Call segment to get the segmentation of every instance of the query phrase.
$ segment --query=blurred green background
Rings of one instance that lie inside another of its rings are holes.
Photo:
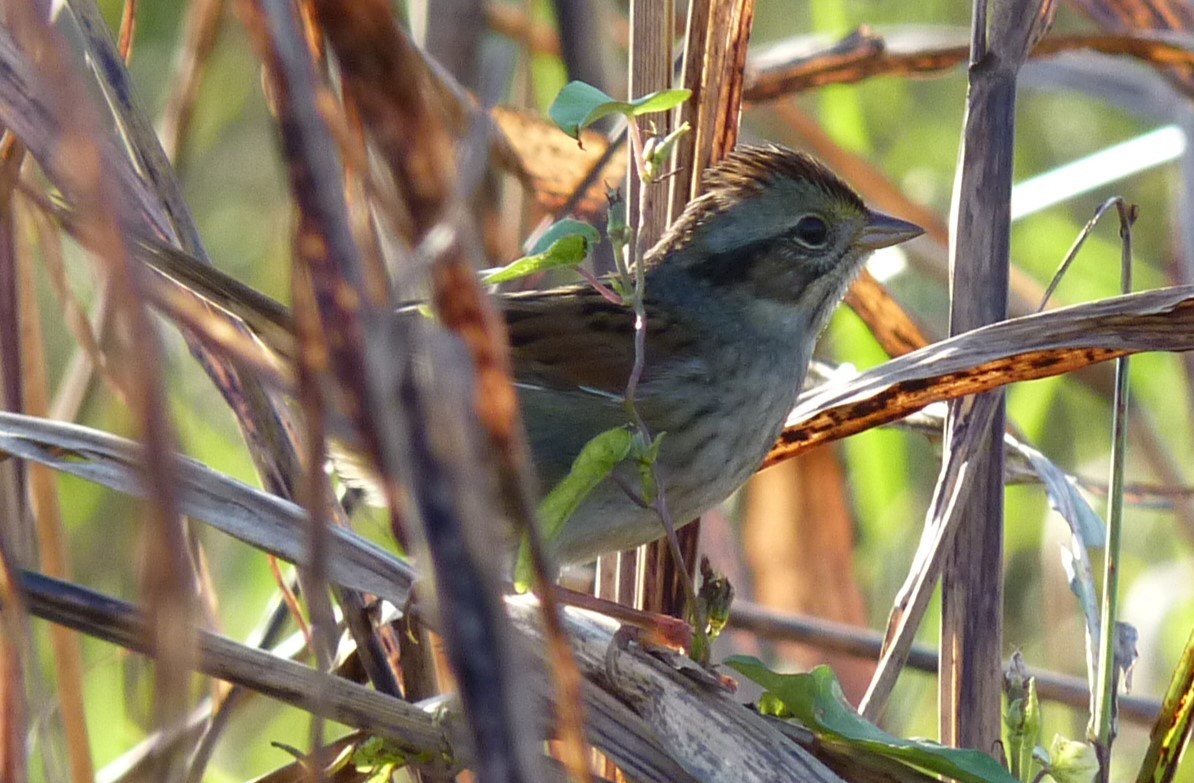
[[[269,113],[263,98],[259,65],[234,14],[228,13],[207,70],[180,168],[181,181],[212,258],[227,272],[279,298],[287,298],[292,215]],[[872,162],[917,202],[948,216],[966,89],[964,67],[930,78],[886,77],[804,93],[794,102],[817,119],[836,143]],[[833,447],[844,462],[857,545],[853,561],[872,627],[880,627],[907,571],[938,468],[937,448],[920,436],[884,429],[865,433]],[[1005,652],[1021,649],[1032,666],[1084,676],[1082,620],[1060,567],[1058,548],[1068,534],[1038,485],[1007,489]],[[1125,618],[1141,629],[1135,692],[1160,695],[1194,621],[1194,521],[1171,510],[1135,504],[1128,509],[1122,580]],[[1014,264],[1043,286],[1101,200],[1116,193],[1141,206],[1134,238],[1137,289],[1179,282],[1184,249],[1179,233],[1184,183],[1178,161],[1137,173],[1021,219],[1012,228]],[[1167,123],[1109,100],[1058,87],[1044,71],[1019,94],[1015,176],[1018,182]],[[1107,397],[1067,376],[1018,385],[1009,392],[1009,418],[1028,440],[1066,471],[1104,483],[1107,469],[1111,411]],[[138,600],[136,508],[125,498],[73,479],[61,479],[76,581],[129,600]],[[871,0],[758,0],[752,47],[815,32],[838,38],[863,23],[884,30],[914,26],[944,31],[965,43],[970,9],[958,2],[878,3]],[[211,466],[254,484],[253,470],[232,418],[177,336],[167,330],[171,411],[185,452]],[[144,736],[147,684],[136,659],[104,643],[85,641],[89,728],[98,766],[109,762]],[[1149,354],[1131,360],[1132,394],[1141,411],[1133,426],[1153,429],[1157,444],[1191,484],[1190,369],[1178,355]],[[308,717],[257,697],[241,708],[206,775],[209,781],[245,780],[291,760],[270,741],[305,745]],[[241,640],[259,623],[274,586],[263,556],[216,533],[200,531],[220,597],[220,632]],[[131,72],[143,103],[156,118],[166,101],[185,8],[184,3],[141,3]],[[1082,302],[1118,293],[1119,246],[1113,217],[1096,231],[1054,298],[1059,304]],[[903,676],[883,725],[903,736],[936,734],[935,681],[910,671]],[[566,78],[559,59],[541,54],[529,59],[512,41],[490,32],[486,45],[513,54],[509,95],[532,95],[542,110]],[[910,263],[886,282],[934,336],[946,332],[946,288]],[[855,315],[842,308],[821,343],[822,357],[866,369],[886,358]],[[75,345],[47,285],[42,298],[52,382],[59,380]],[[83,423],[127,433],[128,417],[100,387],[84,406]],[[744,113],[744,138],[793,142],[781,118],[765,106]],[[1057,732],[1076,738],[1085,735],[1086,712],[1046,703],[1043,744]],[[1133,776],[1148,737],[1140,727],[1124,727],[1116,752],[1115,779]],[[1162,482],[1133,439],[1129,472],[1131,481]],[[1063,5],[1054,34],[1094,29],[1090,22]],[[512,3],[551,25],[550,2]],[[84,297],[90,294],[90,266],[79,261],[73,282]],[[115,27],[122,3],[104,0],[102,8]],[[921,639],[934,643],[937,625],[932,612]],[[602,29],[613,61],[625,51]],[[1104,500],[1093,496],[1090,503],[1102,514]],[[1189,761],[1180,779],[1194,782]]]

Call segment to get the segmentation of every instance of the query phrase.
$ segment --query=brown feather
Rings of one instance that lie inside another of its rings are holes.
[[[582,387],[619,396],[625,389],[634,365],[634,313],[629,307],[609,302],[588,285],[506,296],[499,300],[505,316],[518,381],[557,390],[572,391]],[[647,298],[648,321],[644,383],[666,366],[669,360],[683,356],[695,347],[696,339],[686,330],[674,329],[675,318],[660,310]]]

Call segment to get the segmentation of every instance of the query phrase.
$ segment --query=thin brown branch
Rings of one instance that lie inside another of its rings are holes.
[[[183,24],[182,42],[176,53],[172,85],[167,90],[167,101],[161,116],[161,132],[162,146],[166,155],[174,164],[176,169],[181,169],[185,162],[185,144],[191,125],[205,69],[217,40],[224,8],[224,0],[191,0],[187,5],[187,11]]]
[[[55,669],[55,700],[59,702],[57,714],[61,716],[71,780],[75,783],[90,783],[94,778],[94,765],[90,754],[83,689],[85,679],[81,643],[76,634],[60,626],[50,626],[51,652]],[[32,247],[26,245],[19,254],[18,262],[20,274],[17,288],[21,296],[21,347],[24,388],[24,413],[35,416],[46,416],[50,404],[44,339],[36,293]],[[32,464],[27,466],[31,514],[37,529],[38,551],[41,569],[48,575],[69,581],[71,572],[69,549],[56,476],[48,467]],[[9,200],[3,220],[11,227],[14,223],[13,202]]]
[[[136,27],[137,0],[125,0],[123,4],[119,31],[118,50],[123,60],[127,63],[131,61],[132,51]]]
[[[829,84],[848,84],[879,76],[915,76],[936,75],[966,63],[970,49],[963,43],[942,43],[941,39],[957,34],[951,29],[927,36],[923,29],[908,32],[890,31],[880,34],[865,25],[829,47],[807,38],[776,46],[751,61],[744,92],[745,100],[754,103],[772,100]],[[1129,56],[1155,66],[1194,66],[1194,42],[1186,35],[1152,32],[1055,36],[1046,38],[1033,47],[1031,59],[1044,59],[1072,51],[1093,51],[1108,55]]]

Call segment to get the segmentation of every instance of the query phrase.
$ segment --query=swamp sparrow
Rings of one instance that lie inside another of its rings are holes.
[[[645,259],[646,358],[635,407],[652,435],[663,434],[656,465],[668,506],[677,525],[691,520],[729,496],[755,471],[781,430],[802,383],[816,339],[869,251],[903,242],[922,233],[918,226],[867,209],[857,194],[826,168],[804,154],[770,146],[741,148],[704,173],[702,196],[692,201]],[[594,435],[629,422],[623,396],[634,362],[634,313],[630,307],[610,302],[588,284],[497,297],[508,327],[515,377],[540,486],[546,491],[565,476],[578,452]],[[622,464],[587,497],[548,546],[559,563],[578,563],[653,540],[663,534],[658,516],[630,495],[642,486],[636,466]],[[278,326],[286,313],[277,304],[213,271],[171,269],[161,271],[244,319],[269,344],[271,335],[258,324]]]

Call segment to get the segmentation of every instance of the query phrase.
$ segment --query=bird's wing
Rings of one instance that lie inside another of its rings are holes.
[[[603,431],[627,424],[629,417],[622,400],[635,361],[633,309],[608,301],[589,286],[578,286],[502,297],[501,303],[508,329],[515,374],[531,446],[544,490],[551,487],[569,471],[573,459],[589,440]],[[651,427],[662,421],[661,415],[671,404],[653,381],[666,377],[682,364],[691,365],[699,352],[691,330],[678,328],[675,318],[648,300],[645,362],[637,399],[638,410]]]
[[[546,290],[502,297],[501,304],[507,325],[517,381],[524,386],[536,386],[560,392],[578,392],[620,400],[634,366],[634,312],[630,307],[610,302],[588,285]],[[674,319],[649,301],[642,386],[667,372],[669,364],[691,353],[696,339],[677,327]]]
[[[592,289],[576,287],[513,295],[500,300],[508,329],[516,380],[523,386],[536,386],[560,392],[575,392],[585,390],[596,395],[619,395],[624,390],[634,363],[633,325],[635,316],[629,308],[609,302]]]

